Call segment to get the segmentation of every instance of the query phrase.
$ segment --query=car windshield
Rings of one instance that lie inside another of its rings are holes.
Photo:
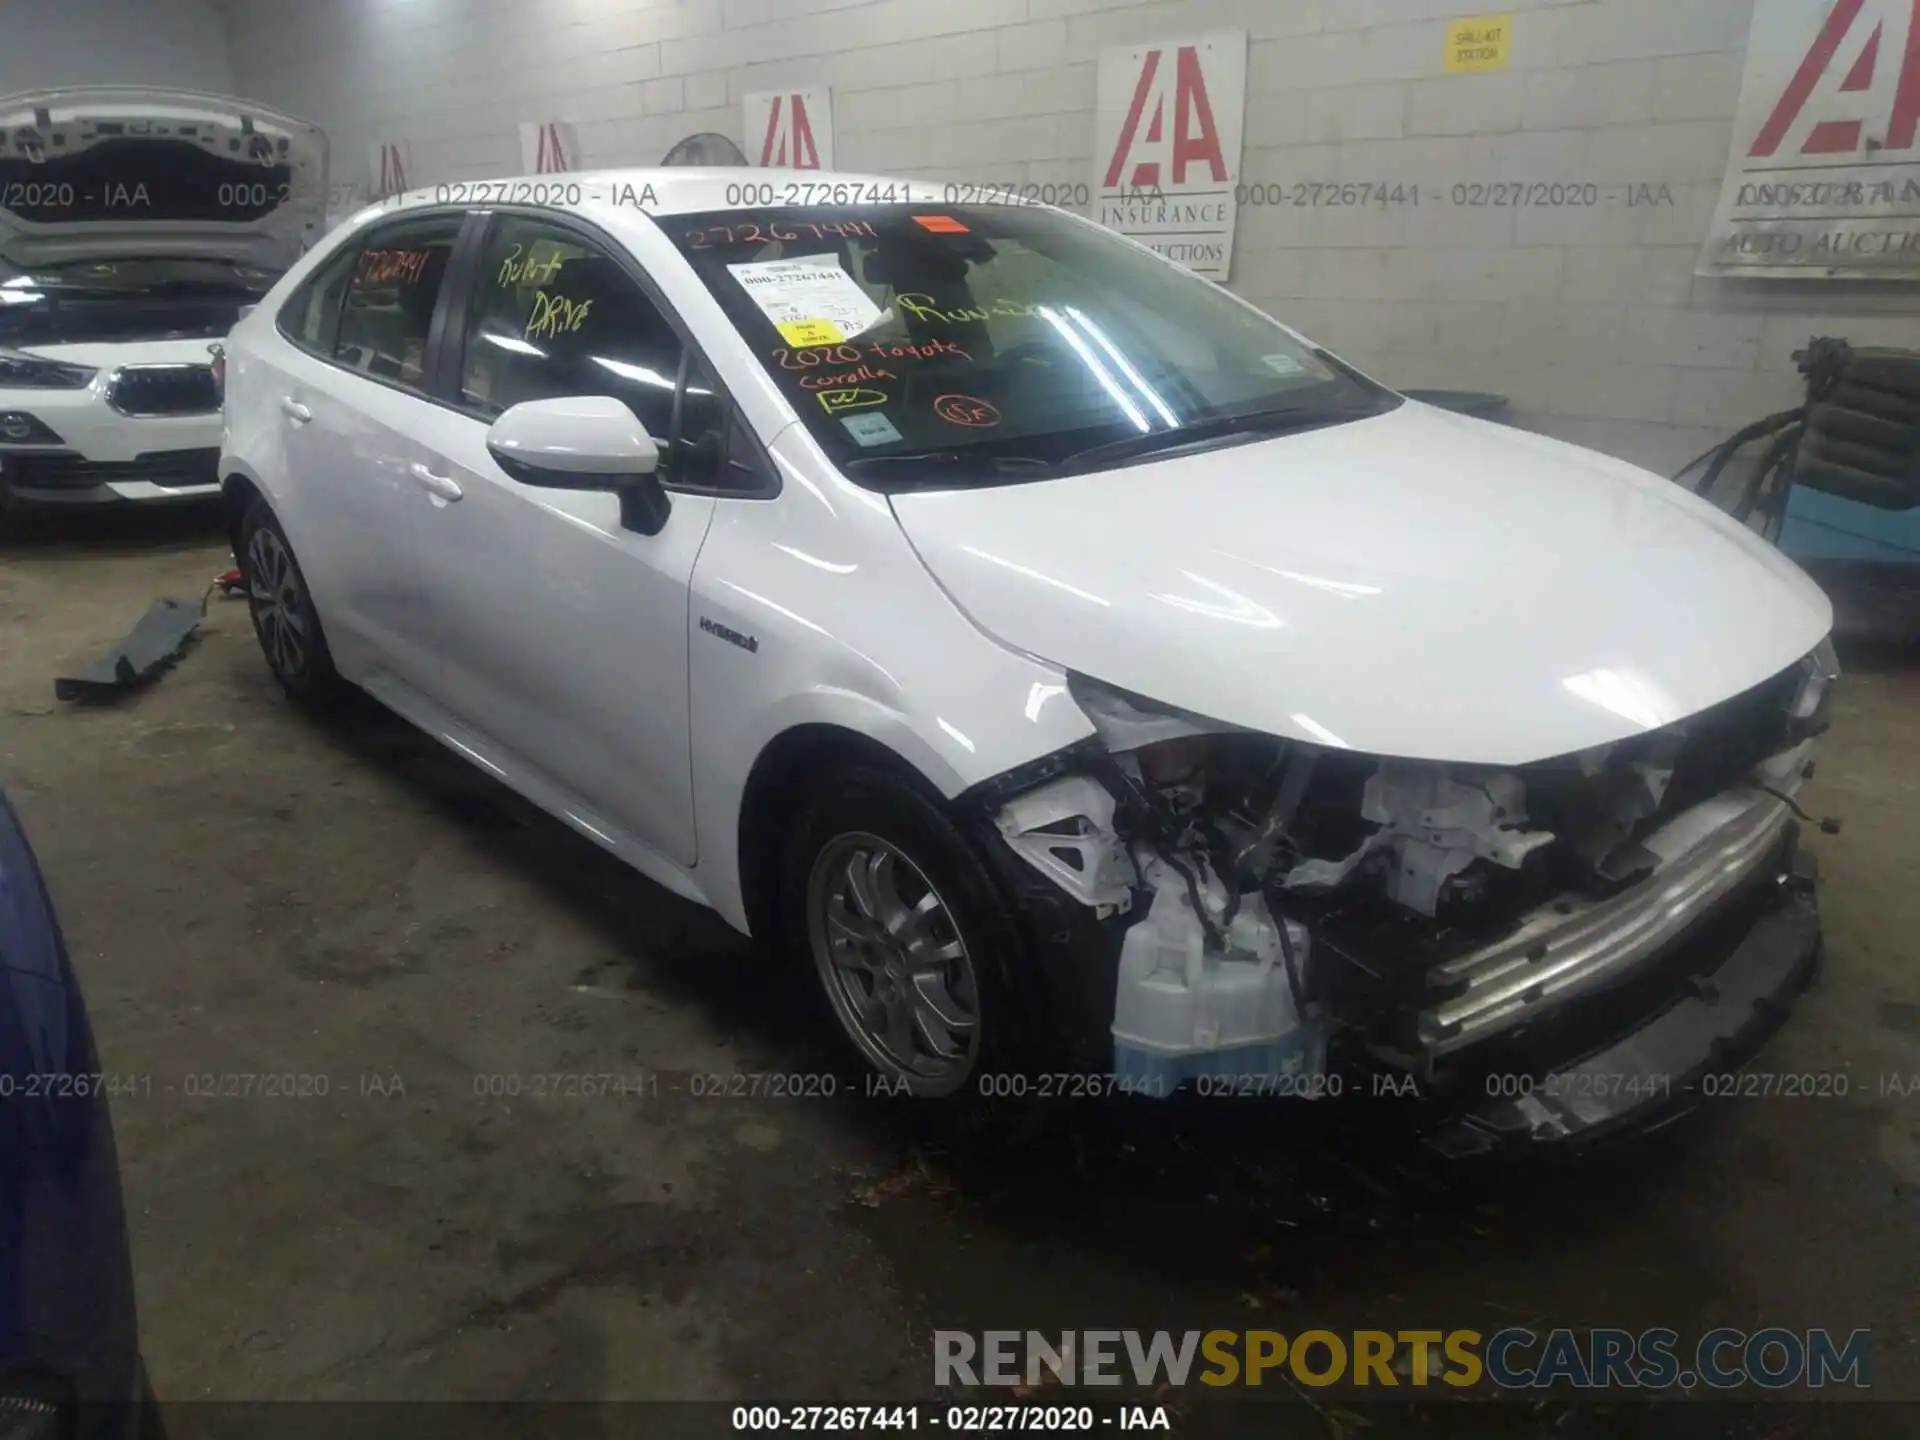
[[[1039,206],[786,207],[662,217],[660,221],[827,451],[854,478],[887,489],[1035,480],[1360,418],[1397,405],[1400,399],[1219,288],[1104,230]]]
[[[0,263],[0,345],[51,344],[224,336],[236,321],[241,308],[260,299],[279,276],[271,269],[213,257],[133,256],[31,266],[30,270]]]

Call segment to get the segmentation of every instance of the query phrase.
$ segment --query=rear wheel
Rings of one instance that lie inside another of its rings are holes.
[[[329,699],[342,689],[308,585],[282,528],[265,501],[257,498],[248,508],[241,525],[239,563],[246,583],[249,609],[255,633],[271,671],[292,697],[310,703]]]

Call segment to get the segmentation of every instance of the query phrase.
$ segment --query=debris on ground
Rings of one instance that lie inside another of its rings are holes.
[[[933,1196],[952,1194],[954,1189],[950,1180],[936,1173],[929,1164],[925,1155],[916,1151],[901,1169],[870,1184],[859,1186],[853,1192],[853,1198],[859,1203],[870,1208],[877,1208],[885,1201],[904,1197],[917,1192]]]
[[[153,681],[177,660],[198,631],[204,610],[188,602],[159,598],[131,630],[107,655],[73,675],[55,678],[55,698],[68,701],[102,702],[118,699]]]

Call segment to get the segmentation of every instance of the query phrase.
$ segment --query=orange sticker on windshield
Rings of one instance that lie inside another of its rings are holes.
[[[915,215],[914,221],[925,229],[937,233],[970,233],[967,226],[951,217],[944,215]]]

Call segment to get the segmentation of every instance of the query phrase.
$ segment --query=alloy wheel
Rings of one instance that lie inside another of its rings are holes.
[[[264,526],[255,530],[248,547],[248,579],[250,608],[268,660],[281,679],[297,680],[304,674],[309,654],[308,621],[300,576],[285,545],[274,531]]]
[[[899,848],[881,837],[858,831],[840,835],[821,849],[811,870],[807,893],[807,920],[811,951],[835,1015],[867,1059],[890,1079],[904,1082],[911,1093],[938,1097],[959,1090],[972,1071],[980,1046],[979,988],[969,950],[944,900],[918,866]]]

